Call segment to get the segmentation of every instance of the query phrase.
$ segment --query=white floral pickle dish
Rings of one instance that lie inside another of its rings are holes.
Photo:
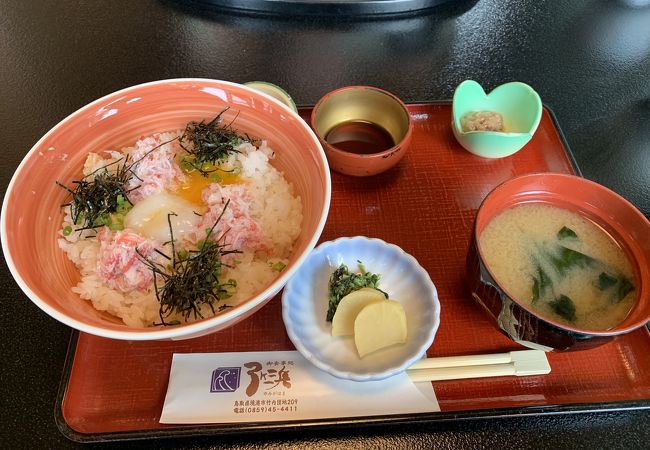
[[[317,367],[339,378],[357,381],[373,381],[387,378],[402,372],[425,355],[426,351],[432,344],[440,322],[440,305],[436,288],[425,269],[420,266],[416,259],[397,246],[378,239],[358,236],[346,237],[322,243],[307,258],[285,287],[282,298],[283,318],[287,332],[296,349],[309,361]],[[335,337],[331,335],[331,323],[326,321],[326,313],[328,309],[328,285],[331,274],[344,262],[352,272],[357,270],[360,261],[368,272],[381,274],[378,287],[388,293],[390,298],[399,301],[405,310],[407,325],[407,339],[405,343],[381,349],[362,358],[358,356],[353,337]]]

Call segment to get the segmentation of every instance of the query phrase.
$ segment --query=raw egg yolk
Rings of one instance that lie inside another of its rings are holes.
[[[201,175],[198,171],[195,171],[186,175],[186,180],[177,190],[176,194],[189,202],[199,205],[204,205],[201,196],[202,190],[211,184],[210,179]]]
[[[239,175],[234,173],[218,170],[210,173],[207,177],[202,175],[199,171],[195,171],[185,174],[186,178],[185,182],[180,186],[176,192],[176,194],[189,202],[203,206],[203,202],[201,197],[202,191],[212,183],[217,182],[222,185],[229,184],[235,184],[241,182],[241,179]]]

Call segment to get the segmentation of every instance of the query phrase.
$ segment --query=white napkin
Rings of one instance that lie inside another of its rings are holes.
[[[440,411],[431,383],[413,383],[405,373],[380,381],[358,382],[338,379],[313,366],[296,351],[273,352],[174,354],[168,387],[160,423],[188,424],[281,421],[417,413]]]

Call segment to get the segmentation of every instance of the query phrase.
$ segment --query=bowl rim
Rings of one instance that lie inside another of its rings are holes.
[[[457,133],[461,136],[482,135],[493,136],[497,136],[501,138],[515,138],[527,136],[532,137],[536,131],[541,121],[542,113],[544,108],[539,94],[529,85],[523,82],[517,81],[506,82],[497,86],[488,93],[486,93],[482,85],[474,80],[468,79],[460,83],[454,91],[452,99],[452,125]],[[462,86],[466,85],[476,85],[481,89],[486,97],[497,91],[509,86],[516,85],[522,87],[535,97],[537,107],[536,116],[533,124],[529,131],[521,132],[485,131],[478,130],[468,131],[463,130],[455,107],[456,103],[456,99]]]
[[[286,103],[281,101],[284,104],[290,108],[294,112],[298,113],[298,108],[293,99],[288,92],[281,87],[277,85],[267,81],[254,80],[247,82],[241,84],[255,89],[274,98],[271,94],[262,89],[267,89],[272,91],[286,100]],[[263,88],[260,86],[264,86]]]
[[[580,183],[584,183],[599,190],[604,189],[620,201],[637,216],[643,220],[650,229],[650,222],[633,204],[617,193],[610,189],[600,184],[580,176],[562,173],[548,172],[539,172],[526,174],[509,179],[499,184],[488,193],[479,206],[472,229],[472,236],[475,243],[477,254],[485,269],[498,285],[496,288],[501,291],[515,304],[534,317],[539,320],[567,332],[573,333],[577,335],[606,337],[611,336],[615,336],[628,333],[645,325],[647,321],[639,321],[619,330],[589,330],[572,327],[542,316],[538,314],[512,296],[509,291],[499,284],[488,264],[486,263],[479,244],[479,238],[477,229],[478,217],[485,203],[493,193],[506,187],[511,183],[526,178],[554,177],[574,180]],[[511,205],[509,208],[525,203],[522,202]]]
[[[407,106],[401,99],[391,92],[378,87],[367,85],[351,85],[338,88],[324,94],[317,102],[312,109],[309,124],[312,129],[322,144],[325,152],[340,156],[351,158],[361,161],[373,159],[382,159],[394,154],[405,149],[404,142],[409,143],[413,132],[414,124]],[[408,125],[407,130],[402,139],[391,147],[380,152],[365,154],[350,152],[336,148],[335,146],[328,143],[323,136],[319,133],[315,124],[315,119],[318,108],[333,95],[350,90],[358,90],[361,89],[369,89],[390,97],[398,103],[408,118]]]
[[[366,381],[376,381],[388,378],[403,372],[409,367],[422,358],[433,343],[441,322],[441,306],[436,285],[432,281],[427,270],[420,265],[416,258],[408,253],[398,246],[380,239],[360,235],[358,236],[346,236],[323,242],[310,253],[310,258],[318,253],[325,252],[331,248],[335,248],[344,242],[360,241],[370,242],[375,245],[390,248],[396,251],[413,265],[423,278],[432,297],[434,316],[433,320],[434,324],[429,330],[424,341],[418,346],[418,350],[402,363],[389,368],[382,372],[372,372],[365,374],[360,374],[338,369],[317,357],[307,349],[294,330],[294,323],[289,316],[288,309],[288,298],[292,293],[292,285],[293,277],[287,284],[282,296],[282,316],[288,336],[300,354],[311,363],[320,369],[338,378],[361,382]]]
[[[256,308],[267,299],[277,294],[308,257],[321,235],[328,215],[331,201],[331,179],[328,162],[320,141],[309,125],[294,111],[288,106],[267,94],[245,85],[228,81],[208,78],[170,78],[133,85],[107,94],[81,107],[61,120],[48,131],[31,147],[14,172],[6,190],[2,205],[0,227],[0,240],[7,265],[14,279],[27,297],[48,315],[64,324],[83,332],[106,338],[139,341],[176,339],[197,336],[219,324],[228,322],[241,314]],[[295,119],[305,129],[315,145],[324,168],[325,193],[325,201],[315,233],[307,244],[306,248],[290,269],[285,271],[261,292],[221,314],[208,318],[175,326],[159,328],[152,327],[139,329],[135,331],[118,331],[87,324],[71,317],[49,305],[31,290],[20,274],[9,251],[7,229],[7,210],[15,185],[25,166],[46,139],[52,135],[67,122],[109,100],[143,88],[160,85],[187,84],[205,83],[242,89],[276,104]]]

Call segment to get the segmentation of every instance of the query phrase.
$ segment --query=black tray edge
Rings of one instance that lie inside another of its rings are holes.
[[[584,177],[581,170],[578,165],[573,152],[570,147],[566,137],[562,129],[559,124],[557,117],[553,109],[547,104],[543,103],[543,108],[547,110],[555,128],[559,136],[566,153],[575,172],[579,177]]]

